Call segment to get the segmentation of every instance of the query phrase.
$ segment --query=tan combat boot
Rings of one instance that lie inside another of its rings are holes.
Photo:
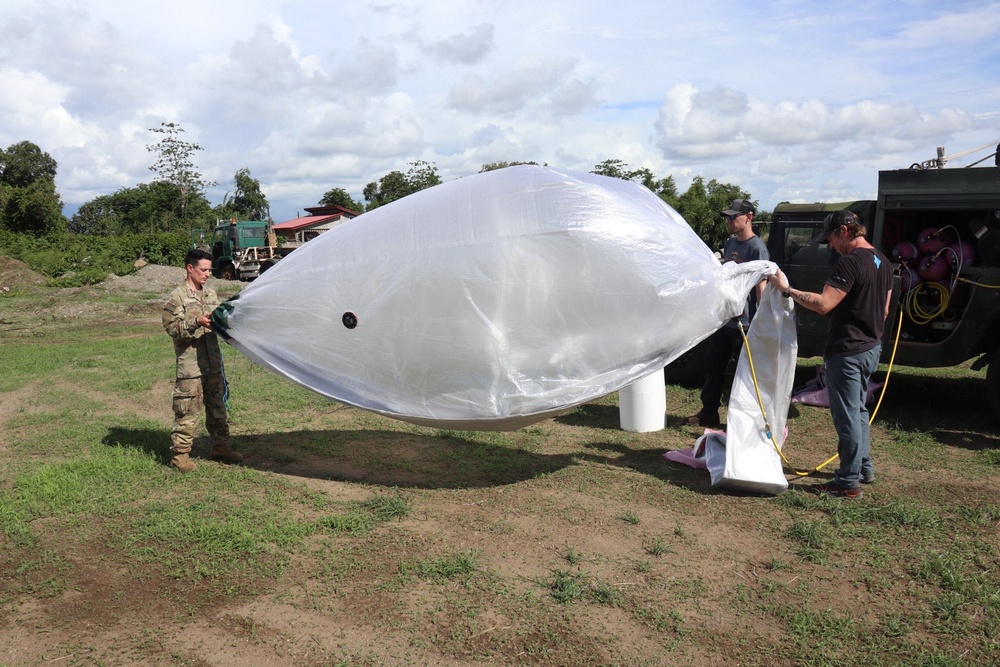
[[[170,461],[170,465],[177,468],[182,473],[190,472],[196,469],[196,465],[190,458],[188,453],[174,453]]]
[[[243,459],[243,455],[231,449],[228,443],[217,443],[212,446],[209,456],[210,459],[227,463],[232,464],[240,463]]]

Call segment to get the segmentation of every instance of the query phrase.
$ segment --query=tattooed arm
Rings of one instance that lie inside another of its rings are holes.
[[[769,282],[783,293],[787,293],[794,302],[818,314],[825,315],[834,309],[846,296],[845,292],[829,284],[825,284],[822,293],[808,292],[791,288],[784,274],[780,270],[768,278]]]

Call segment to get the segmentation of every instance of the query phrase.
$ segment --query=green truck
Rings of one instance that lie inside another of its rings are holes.
[[[202,247],[213,254],[213,275],[219,279],[251,281],[278,262],[286,252],[277,243],[277,239],[270,221],[241,221],[234,218],[228,221],[219,220],[210,236],[204,230],[198,229],[192,231],[193,244],[197,247]]]
[[[986,371],[987,394],[992,408],[1000,416],[1000,153],[994,153],[992,166],[945,168],[943,158],[903,169],[879,171],[877,199],[834,203],[780,204],[774,209],[767,241],[770,258],[780,266],[796,289],[820,292],[837,254],[814,241],[828,213],[847,208],[855,212],[868,229],[867,239],[891,259],[897,270],[894,297],[883,343],[882,363],[888,363],[899,326],[895,364],[925,368],[955,366],[972,360],[971,369]],[[799,357],[821,356],[826,342],[828,319],[807,310],[796,308]],[[668,381],[691,385],[701,383],[704,344],[667,368]]]

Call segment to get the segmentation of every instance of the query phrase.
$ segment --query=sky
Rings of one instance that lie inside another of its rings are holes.
[[[499,161],[532,161],[585,172],[609,158],[674,178],[682,192],[696,176],[741,186],[767,211],[781,201],[804,202],[875,198],[878,170],[902,168],[934,158],[940,145],[948,156],[1000,141],[1000,2],[993,0],[738,1],[734,0],[308,0],[5,0],[0,7],[0,148],[30,140],[58,161],[56,184],[68,215],[93,198],[153,180],[151,145],[161,138],[149,130],[169,121],[184,127],[183,139],[203,147],[193,158],[205,179],[219,183],[205,192],[213,205],[221,203],[242,167],[259,180],[276,222],[293,218],[338,186],[360,201],[364,185],[417,159],[434,163],[444,181],[477,173],[484,164]],[[948,163],[962,167],[992,152],[988,149]]]

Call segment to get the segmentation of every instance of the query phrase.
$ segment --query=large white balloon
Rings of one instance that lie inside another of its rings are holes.
[[[645,187],[618,179],[535,166],[518,166],[458,179],[405,197],[332,229],[296,250],[216,311],[215,326],[225,339],[254,361],[333,400],[403,420],[442,428],[509,430],[541,420],[614,391],[666,365],[742,311],[750,288],[776,268],[769,261],[723,265],[678,214]]]

